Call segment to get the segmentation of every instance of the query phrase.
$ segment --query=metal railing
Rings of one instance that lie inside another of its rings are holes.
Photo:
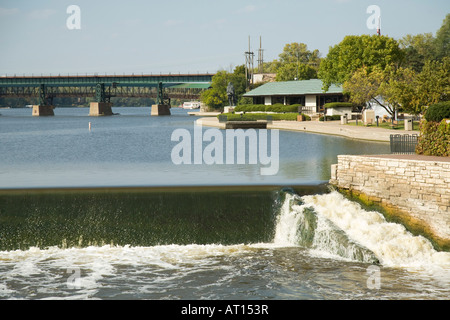
[[[415,134],[410,135],[406,134],[403,135],[397,134],[393,135],[390,135],[390,147],[391,153],[396,154],[414,154],[418,141],[418,136],[419,135]]]

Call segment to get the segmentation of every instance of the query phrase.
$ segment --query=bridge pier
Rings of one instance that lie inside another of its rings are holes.
[[[35,116],[54,116],[54,110],[53,112],[54,106],[48,105],[33,105],[32,110],[32,115]]]
[[[151,112],[151,116],[172,115],[171,114],[170,109],[170,105],[160,104],[154,104],[156,105],[152,105]]]
[[[91,102],[90,105],[90,111],[89,116],[100,116],[113,115],[112,108],[111,110],[112,103],[104,102]]]

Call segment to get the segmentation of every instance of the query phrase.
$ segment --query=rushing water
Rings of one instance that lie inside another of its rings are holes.
[[[0,203],[0,299],[11,299],[315,299],[447,299],[450,292],[450,253],[436,252],[425,238],[411,235],[402,225],[387,222],[381,214],[364,209],[323,185],[329,178],[329,169],[337,154],[354,153],[384,153],[389,150],[387,144],[360,142],[336,137],[280,131],[280,172],[274,176],[260,176],[258,165],[174,165],[169,158],[174,143],[169,138],[176,128],[193,129],[194,117],[187,116],[184,110],[172,109],[172,117],[149,117],[149,108],[114,108],[119,116],[94,118],[88,117],[86,109],[55,109],[56,117],[33,118],[29,109],[1,110],[0,123]]]

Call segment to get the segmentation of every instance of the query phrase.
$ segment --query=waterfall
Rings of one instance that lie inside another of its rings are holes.
[[[305,203],[301,197],[288,191],[283,193],[281,197],[284,197],[278,217],[275,230],[274,243],[278,245],[287,246],[299,246],[342,257],[347,259],[371,263],[378,263],[378,259],[375,254],[360,244],[350,239],[344,231],[340,229],[331,221],[322,215],[318,214],[311,205]]]
[[[381,213],[374,211],[369,211],[365,210],[357,203],[349,200],[339,193],[335,191],[325,195],[315,195],[301,197],[307,206],[312,206],[317,214],[326,218],[333,222],[338,228],[344,231],[352,239],[367,248],[375,254],[383,265],[397,267],[421,267],[434,265],[438,265],[446,268],[450,267],[450,252],[439,252],[434,249],[430,241],[422,236],[416,236],[407,231],[403,225],[396,223],[388,222]]]
[[[431,242],[421,236],[415,236],[409,233],[402,224],[387,222],[380,212],[364,210],[358,203],[350,201],[335,191],[328,194],[300,196],[290,191],[282,191],[283,200],[279,212],[274,239],[275,244],[285,246],[299,246],[356,261],[371,263],[380,263],[386,266],[399,267],[415,267],[427,265],[439,265],[446,268],[450,266],[450,252],[437,252],[432,246]]]

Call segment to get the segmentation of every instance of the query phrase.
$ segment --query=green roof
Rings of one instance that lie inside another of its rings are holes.
[[[312,79],[310,80],[293,81],[277,82],[271,82],[267,83],[244,94],[245,97],[260,96],[287,95],[297,95],[314,94],[318,94],[343,93],[343,90],[341,86],[331,85],[327,92],[322,91],[323,82],[319,79]]]

